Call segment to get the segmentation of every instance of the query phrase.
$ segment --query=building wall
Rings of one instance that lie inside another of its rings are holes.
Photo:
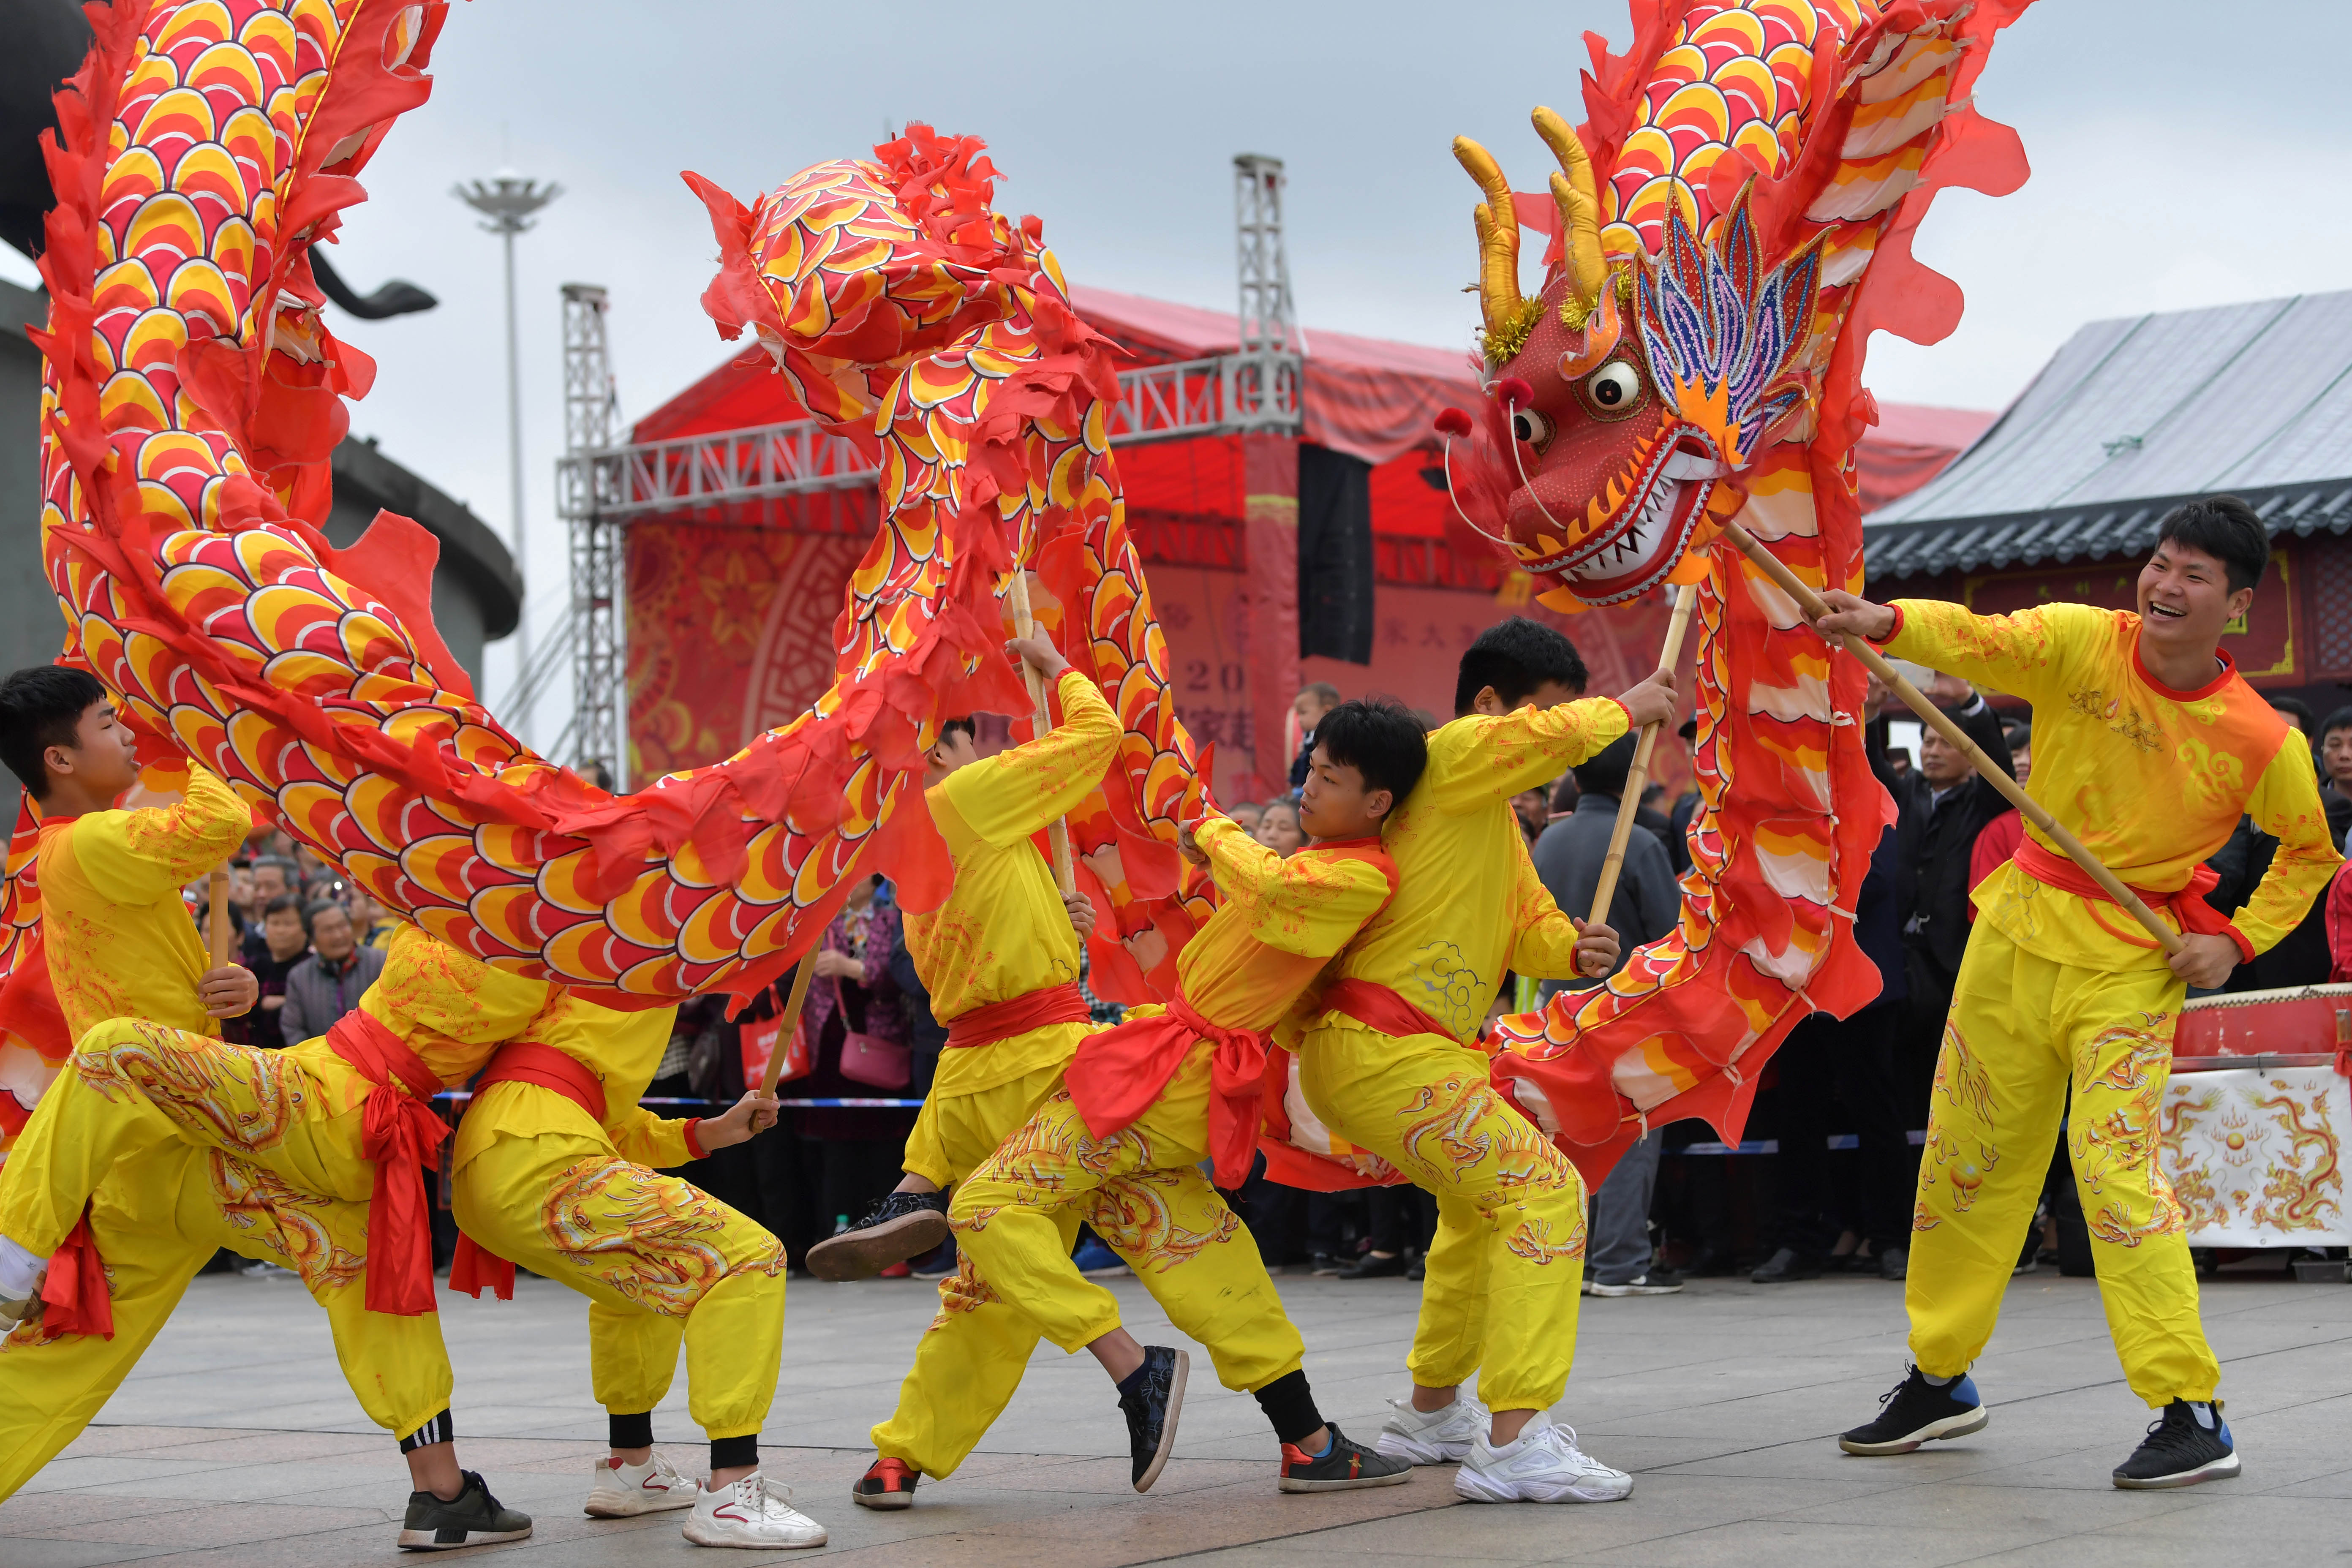
[[[510,633],[518,619],[522,584],[508,550],[484,523],[455,500],[363,441],[346,440],[334,455],[335,501],[323,531],[339,547],[353,543],[382,507],[413,517],[438,538],[441,551],[432,577],[436,624],[454,656],[479,686],[485,643]],[[38,421],[41,362],[24,328],[46,321],[45,295],[0,280],[0,672],[54,659],[62,642],[63,622],[41,565],[39,542]]]

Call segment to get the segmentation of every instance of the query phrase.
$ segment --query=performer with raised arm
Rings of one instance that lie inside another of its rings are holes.
[[[1124,1023],[1087,1037],[1068,1068],[1067,1085],[958,1187],[950,1215],[960,1242],[993,1289],[1066,1352],[1087,1348],[1118,1385],[1129,1420],[1135,1485],[1147,1488],[1172,1451],[1184,1381],[1181,1354],[1141,1347],[1122,1327],[1117,1299],[1078,1274],[1068,1247],[1076,1216],[1088,1213],[1149,1283],[1183,1278],[1189,1291],[1213,1293],[1223,1306],[1203,1338],[1225,1386],[1255,1394],[1281,1443],[1277,1484],[1283,1491],[1318,1491],[1404,1483],[1412,1467],[1353,1444],[1318,1414],[1302,1366],[1303,1342],[1284,1313],[1254,1239],[1217,1194],[1246,1180],[1257,1144],[1268,1033],[1352,936],[1393,894],[1397,873],[1380,839],[1383,821],[1418,781],[1427,754],[1420,723],[1395,703],[1349,701],[1319,718],[1298,811],[1312,845],[1286,858],[1257,844],[1233,820],[1213,814],[1183,835],[1184,852],[1213,870],[1223,901],[1178,957],[1181,993],[1165,1006],[1131,1008]],[[1198,1167],[1213,1160],[1216,1186]]]
[[[463,1233],[451,1288],[511,1300],[515,1264],[587,1296],[593,1396],[607,1411],[610,1455],[593,1461],[586,1513],[607,1518],[690,1508],[681,1533],[697,1546],[778,1549],[824,1546],[826,1529],[792,1507],[792,1489],[762,1471],[757,1439],[776,1392],[785,1308],[785,1251],[767,1228],[662,1168],[680,1166],[773,1125],[777,1101],[752,1088],[719,1119],[661,1119],[639,1103],[668,1046],[676,1008],[621,1014],[555,989],[545,1008],[492,1057],[456,1137],[451,1207]],[[683,1343],[691,1416],[709,1438],[710,1485],[704,1489],[654,1451],[651,1415],[673,1383]]]
[[[953,861],[952,890],[936,910],[905,914],[904,940],[949,1037],[931,1089],[907,1143],[905,1182],[848,1231],[810,1249],[808,1265],[822,1279],[856,1279],[934,1248],[947,1235],[948,1189],[982,1163],[1061,1085],[1063,1071],[1091,1024],[1079,983],[1081,919],[1091,928],[1091,904],[1062,896],[1034,837],[1079,804],[1113,762],[1121,725],[1089,678],[1073,669],[1047,638],[1031,636],[1007,645],[1055,687],[1061,721],[1051,731],[987,760],[977,757],[970,721],[943,723],[927,763],[926,805]],[[940,1310],[920,1343],[894,1415],[872,1431],[879,1455],[853,1491],[864,1507],[907,1507],[918,1476],[951,1474],[1011,1398],[1039,1336],[1036,1326],[985,1285],[967,1255],[940,1285]]]
[[[544,1002],[546,985],[498,973],[406,927],[380,981],[329,1037],[281,1051],[224,1044],[213,1019],[245,1012],[258,989],[242,968],[210,969],[179,889],[228,857],[251,827],[248,807],[201,766],[176,807],[122,811],[110,805],[138,777],[129,742],[102,685],[84,672],[40,666],[0,683],[0,756],[33,793],[45,816],[38,868],[45,954],[76,1050],[40,1102],[0,1175],[0,1316],[24,1321],[0,1345],[0,1498],[9,1495],[87,1426],[139,1359],[201,1266],[221,1247],[293,1269],[329,1314],[341,1366],[363,1409],[398,1438],[414,1480],[401,1544],[447,1547],[528,1536],[530,1517],[502,1506],[457,1461],[450,1409],[452,1377],[436,1316],[421,1164],[446,1131],[423,1100],[467,1076]]]
[[[2182,1211],[2158,1163],[2162,1101],[2185,986],[2212,987],[2294,927],[2337,865],[2307,747],[2218,648],[2229,622],[2246,614],[2271,552],[2263,525],[2242,500],[2222,495],[2184,504],[2164,518],[2132,612],[2053,603],[1996,617],[1931,599],[1878,605],[1836,591],[1816,626],[2032,701],[2035,742],[2032,797],[2181,935],[2171,956],[2037,828],[1972,894],[1978,909],[1944,1033],[1917,1193],[1906,1300],[1914,1366],[1873,1420],[1840,1438],[1847,1453],[1885,1456],[1983,1429],[1990,1419],[1968,1372],[1990,1336],[2063,1115],[2112,1340],[2130,1386],[2160,1417],[2112,1477],[2124,1489],[2179,1487],[2239,1474],[2240,1463],[2216,1394],[2220,1369],[2202,1331]],[[2268,872],[2242,909],[2226,919],[2202,900],[2215,876],[2201,863],[2227,841],[2242,815],[2282,841]]]
[[[1534,871],[1510,797],[1555,777],[1633,728],[1673,719],[1672,677],[1660,671],[1618,698],[1578,700],[1587,672],[1570,641],[1551,627],[1517,616],[1482,633],[1459,662],[1454,720],[1429,736],[1427,771],[1386,826],[1385,841],[1401,878],[1397,894],[1341,953],[1321,1013],[1300,1044],[1300,1084],[1308,1105],[1335,1134],[1383,1159],[1437,1197],[1439,1213],[1412,1356],[1412,1397],[1397,1401],[1378,1441],[1379,1452],[1421,1465],[1463,1460],[1455,1489],[1471,1500],[1597,1501],[1627,1496],[1632,1479],[1581,1454],[1571,1432],[1543,1414],[1560,1397],[1572,1358],[1585,1234],[1583,1185],[1572,1163],[1489,1084],[1486,1058],[1471,1044],[1507,968],[1538,977],[1607,974],[1618,956],[1615,934],[1559,912]],[[1475,1372],[1485,1405],[1459,1391]]]

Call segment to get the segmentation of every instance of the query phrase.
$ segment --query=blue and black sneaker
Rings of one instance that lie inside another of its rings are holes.
[[[2176,1399],[2168,1405],[2135,1453],[2111,1474],[2116,1487],[2135,1489],[2154,1489],[2184,1487],[2209,1480],[2233,1478],[2241,1474],[2241,1465],[2219,1401],[2197,1403]]]
[[[1129,1427],[1133,1466],[1132,1479],[1135,1491],[1146,1492],[1157,1479],[1171,1455],[1189,1370],[1189,1355],[1183,1351],[1162,1346],[1146,1346],[1143,1364],[1118,1384],[1119,1404]]]
[[[1965,1375],[1940,1385],[1931,1382],[1915,1364],[1903,1381],[1881,1399],[1882,1411],[1875,1420],[1841,1435],[1839,1445],[1847,1453],[1861,1456],[1889,1456],[1912,1452],[1927,1441],[1961,1436],[1981,1431],[1990,1420],[1971,1379]]]

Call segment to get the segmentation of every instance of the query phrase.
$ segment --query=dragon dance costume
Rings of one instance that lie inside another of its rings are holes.
[[[1199,826],[1195,840],[1209,858],[1222,902],[1179,957],[1180,994],[1167,1005],[1133,1008],[1119,1026],[1087,1037],[1068,1068],[1067,1083],[957,1188],[950,1219],[961,1244],[995,1290],[1066,1352],[1076,1352],[1121,1325],[1117,1299],[1079,1274],[1069,1254],[1073,1220],[1081,1214],[1158,1293],[1181,1279],[1188,1300],[1209,1296],[1220,1304],[1213,1321],[1187,1326],[1208,1347],[1226,1387],[1255,1394],[1300,1371],[1304,1342],[1284,1311],[1254,1239],[1199,1167],[1213,1159],[1217,1185],[1236,1189],[1248,1175],[1256,1143],[1268,1033],[1325,964],[1392,895],[1395,871],[1376,839],[1316,845],[1285,859],[1255,843],[1232,820],[1216,816]],[[1297,1430],[1277,1432],[1293,1443],[1322,1424],[1300,1415]]]
[[[1990,1338],[2063,1116],[2110,1332],[2131,1389],[2153,1407],[2212,1399],[2220,1370],[2202,1331],[2183,1212],[2158,1162],[2163,1098],[2184,984],[2144,930],[2032,828],[2015,857],[1974,890],[1978,910],[1946,1026],[1918,1186],[1906,1300],[1918,1368],[1939,1378],[1963,1374]],[[2249,960],[2294,929],[2337,866],[2307,746],[2228,662],[2204,688],[2179,692],[2158,682],[2139,659],[2137,614],[2051,604],[2007,616],[1979,616],[1948,602],[1903,600],[1886,651],[2027,699],[2033,706],[2034,766],[2029,791],[2101,861],[2182,931],[2230,935]],[[2202,900],[2214,877],[2201,863],[2225,843],[2243,814],[2282,842],[2268,871],[2243,908],[2226,921]]]
[[[1481,1399],[1493,1409],[1547,1409],[1561,1396],[1573,1354],[1585,1235],[1583,1183],[1566,1155],[1489,1084],[1488,1058],[1472,1045],[1507,968],[1538,977],[1574,976],[1577,933],[1537,878],[1509,799],[1547,783],[1626,732],[1626,710],[1613,700],[1600,699],[1457,720],[1429,735],[1427,770],[1383,833],[1398,875],[1397,893],[1340,954],[1321,1015],[1300,1038],[1299,1080],[1308,1106],[1334,1133],[1382,1160],[1436,1197],[1439,1214],[1409,1368],[1420,1385],[1457,1386],[1477,1373]]]
[[[383,974],[331,1035],[279,1051],[227,1045],[213,1035],[179,969],[202,960],[177,889],[250,826],[246,807],[199,769],[182,805],[168,811],[97,813],[55,831],[43,865],[56,986],[70,1026],[88,1026],[0,1174],[0,1233],[37,1254],[67,1248],[51,1269],[44,1316],[0,1342],[0,1497],[11,1492],[84,1427],[141,1357],[198,1269],[220,1247],[288,1267],[328,1312],[341,1364],[363,1410],[409,1448],[447,1440],[452,1378],[434,1301],[422,1170],[447,1130],[425,1102],[438,1088],[463,1083],[544,1005],[549,987],[500,973],[406,927],[396,937]],[[184,1026],[131,1016],[87,1021],[82,1000],[101,992]],[[114,934],[103,948],[70,940],[102,914]],[[79,903],[85,886],[111,894],[103,911]]]
[[[937,910],[906,916],[908,948],[950,1036],[931,1092],[908,1142],[905,1168],[947,1188],[967,1181],[1060,1091],[1064,1071],[1090,1028],[1077,984],[1077,940],[1035,836],[1096,788],[1119,742],[1118,721],[1092,683],[1070,670],[1057,679],[1061,721],[1047,735],[957,770],[925,796],[954,862],[953,888]],[[878,1454],[935,1479],[952,1474],[1012,1399],[1041,1334],[1039,1321],[998,1292],[969,1248],[940,1287],[940,1309],[919,1344],[893,1415],[871,1432]],[[1219,1340],[1227,1270],[1219,1264],[1153,1273],[1152,1254],[1171,1226],[1215,1227],[1234,1218],[1203,1185],[1179,1206],[1145,1184],[1117,1183],[1090,1206],[1056,1210],[1051,1223],[1066,1259],[1082,1220],[1129,1262],[1175,1324],[1206,1343]],[[1297,1366],[1296,1331],[1287,1346],[1253,1347],[1219,1368],[1234,1387],[1257,1387]]]
[[[684,1342],[691,1417],[716,1441],[756,1436],[775,1395],[785,1306],[785,1252],[768,1229],[682,1179],[656,1172],[703,1157],[694,1120],[662,1120],[638,1104],[669,1043],[674,1009],[624,1015],[562,993],[490,1061],[457,1136],[451,1207],[464,1234],[451,1287],[510,1299],[517,1263],[587,1296],[593,1395],[614,1417],[649,1415],[670,1389]]]

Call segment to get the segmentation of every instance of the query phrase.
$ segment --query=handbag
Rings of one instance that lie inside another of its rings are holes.
[[[835,976],[836,1009],[840,1011],[845,1028],[840,1058],[840,1072],[845,1079],[880,1089],[894,1090],[906,1089],[911,1082],[911,1050],[908,1043],[882,1041],[867,1034],[848,1028],[846,1011],[839,977]]]
[[[772,984],[769,989],[770,1003],[779,1010],[768,1019],[743,1024],[740,1031],[740,1052],[745,1087],[758,1087],[782,1035],[783,1022],[775,986]],[[782,1041],[785,1057],[777,1080],[780,1084],[807,1076],[814,1067],[804,1018],[795,1021],[790,1038]]]

